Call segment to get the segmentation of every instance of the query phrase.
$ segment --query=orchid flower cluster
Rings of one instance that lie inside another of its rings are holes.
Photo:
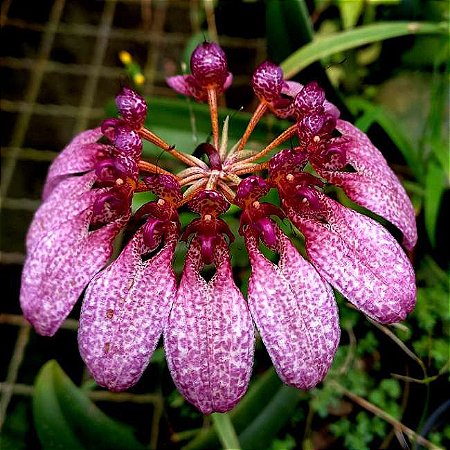
[[[78,336],[80,353],[96,383],[116,392],[132,387],[144,372],[161,336],[173,381],[183,396],[205,414],[230,410],[246,392],[251,375],[256,329],[260,336],[280,378],[289,385],[305,390],[316,386],[328,372],[340,339],[338,311],[332,287],[340,292],[360,311],[382,324],[402,321],[415,305],[415,277],[410,261],[399,243],[380,223],[341,204],[326,194],[328,185],[338,186],[354,202],[387,219],[402,232],[404,249],[412,250],[417,238],[414,211],[407,194],[383,157],[364,133],[339,117],[339,110],[325,99],[324,92],[315,81],[305,85],[285,80],[280,67],[266,60],[253,73],[252,87],[260,102],[239,142],[228,149],[228,119],[219,131],[217,98],[232,82],[224,51],[216,43],[200,43],[191,56],[191,74],[171,77],[166,81],[175,91],[210,105],[212,140],[198,146],[205,159],[181,151],[146,128],[147,104],[139,94],[125,86],[115,98],[120,117],[105,120],[99,128],[80,133],[58,156],[49,169],[41,204],[27,233],[27,256],[22,276],[21,305],[26,318],[41,335],[53,336],[84,291]],[[243,235],[251,266],[246,300],[233,279],[229,247],[234,238],[224,215],[232,203],[241,209],[239,234]],[[268,112],[294,123],[264,148],[249,150],[247,143],[257,123]],[[176,175],[142,159],[143,139],[151,142],[188,166]],[[183,272],[179,281],[171,266],[178,241],[189,242]],[[306,259],[282,230],[281,221],[289,221],[304,236]],[[131,207],[134,194],[149,191],[157,197],[133,212]],[[199,216],[181,231],[179,210],[187,207]],[[125,229],[129,237],[121,252],[113,257],[113,244]],[[273,188],[279,193],[277,206],[262,199]],[[277,254],[277,264],[264,257],[264,247]],[[214,275],[208,281],[201,275],[204,267],[213,267]],[[289,139],[291,146],[280,151],[280,146]]]

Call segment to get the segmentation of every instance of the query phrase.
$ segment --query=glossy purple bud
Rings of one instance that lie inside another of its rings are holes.
[[[133,90],[127,87],[123,87],[115,99],[117,107],[122,118],[132,129],[139,130],[144,124],[147,113],[147,105],[143,97]]]
[[[165,225],[163,221],[157,218],[149,217],[143,227],[143,241],[146,246],[153,250],[160,244],[164,226]]]
[[[235,204],[242,208],[258,200],[269,192],[270,186],[264,179],[258,176],[253,176],[253,175],[241,181],[238,187],[236,195],[234,201]]]
[[[134,159],[139,159],[141,155],[142,151],[142,140],[137,131],[127,128],[129,127],[119,126],[115,130],[115,136],[113,142],[115,146],[121,153]]]
[[[216,217],[221,214],[222,214],[229,208],[229,204],[223,196],[223,195],[216,191],[204,190],[198,193],[189,203],[188,205],[191,210],[203,216],[207,214]]]
[[[126,156],[119,155],[112,158],[103,160],[98,162],[95,167],[95,173],[97,177],[97,185],[104,187],[116,185],[123,185],[127,178],[137,180],[139,173],[138,166],[134,160]]]
[[[91,225],[95,227],[105,224],[110,223],[128,212],[130,206],[131,198],[127,189],[111,188],[110,190],[102,193],[97,197],[93,205],[93,214],[91,218]]]
[[[175,205],[182,200],[182,194],[180,185],[176,178],[170,175],[162,174],[152,174],[142,179],[145,184],[154,194],[168,202],[172,205]]]
[[[190,62],[192,74],[198,83],[203,88],[222,88],[227,78],[228,72],[226,55],[218,44],[205,42],[196,47],[196,48],[192,54]]]
[[[325,95],[324,90],[316,83],[318,82],[313,81],[304,86],[302,90],[297,94],[294,100],[294,108],[302,114],[306,114],[309,112],[316,111],[322,107],[324,103],[325,99]]]
[[[327,117],[323,114],[314,113],[304,117],[298,122],[297,127],[297,134],[300,141],[300,144],[302,147],[307,145],[314,137],[319,135]]]
[[[252,78],[252,86],[255,93],[260,99],[269,102],[273,102],[279,98],[284,84],[283,73],[281,68],[277,65],[269,61],[265,61],[257,67]]]

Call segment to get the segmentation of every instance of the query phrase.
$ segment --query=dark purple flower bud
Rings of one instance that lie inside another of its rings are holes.
[[[173,206],[175,206],[182,200],[182,195],[180,185],[178,181],[172,176],[164,174],[152,174],[142,179],[148,188],[156,195],[160,198],[165,200]]]
[[[115,135],[113,141],[114,145],[119,151],[125,155],[129,156],[134,159],[139,159],[141,155],[143,146],[142,145],[142,140],[137,131],[129,129],[128,127],[118,126],[115,130]]]
[[[95,171],[97,178],[97,185],[104,187],[124,184],[128,178],[135,180],[138,178],[138,168],[136,162],[129,158],[121,156],[116,156],[115,158],[105,159],[96,163]]]
[[[131,202],[131,194],[128,188],[124,187],[125,188],[113,188],[99,195],[96,199],[93,206],[93,214],[91,218],[91,227],[94,228],[111,222],[126,214],[129,210]]]
[[[252,78],[252,86],[255,93],[260,99],[268,102],[272,102],[278,99],[284,84],[283,73],[281,68],[277,65],[269,61],[265,61],[257,67]]]
[[[269,168],[270,182],[275,185],[279,184],[285,177],[287,175],[291,173],[302,172],[308,161],[308,155],[304,152],[297,152],[291,149],[285,149],[272,157],[269,162]]]
[[[318,113],[314,113],[306,116],[301,119],[297,124],[298,134],[301,143],[305,142],[305,143],[315,136],[319,134],[324,124],[326,117],[322,114]]]
[[[260,198],[268,193],[270,189],[270,185],[262,178],[258,176],[250,176],[240,182],[234,201],[235,204],[242,208],[256,201]]]
[[[196,48],[192,54],[190,63],[192,74],[200,86],[204,88],[222,88],[228,75],[227,60],[224,52],[218,44],[205,42],[196,47]]]
[[[222,214],[229,208],[229,204],[223,196],[223,195],[216,191],[204,190],[196,195],[189,203],[189,208],[193,211],[203,216],[206,215],[210,215],[216,217],[221,214]]]
[[[105,137],[107,137],[111,142],[114,140],[116,133],[116,128],[122,124],[123,124],[123,120],[116,118],[109,118],[104,120],[101,124],[101,131]]]
[[[147,106],[144,98],[133,90],[127,87],[123,87],[115,99],[117,107],[122,118],[132,129],[139,130],[144,124],[147,113]]]
[[[149,217],[143,227],[143,242],[149,249],[153,250],[160,244],[163,231],[165,226],[165,222],[157,218]]]
[[[319,168],[319,170],[339,170],[344,168],[347,162],[346,149],[349,144],[348,139],[340,137],[342,138],[334,138],[318,149],[318,151],[311,155],[311,162],[313,166]]]
[[[306,114],[310,112],[315,111],[322,109],[325,99],[325,95],[324,90],[317,84],[318,83],[314,81],[304,86],[302,90],[297,94],[294,100],[294,107],[298,110],[300,114]]]

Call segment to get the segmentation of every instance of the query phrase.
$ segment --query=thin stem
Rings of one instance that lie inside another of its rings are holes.
[[[342,393],[360,406],[384,420],[393,426],[395,430],[400,431],[408,436],[408,437],[412,442],[416,441],[419,444],[427,448],[434,450],[438,450],[441,448],[419,435],[414,431],[375,405],[361,397],[348,390],[343,386],[333,380],[329,382]]]
[[[213,141],[214,148],[217,150],[219,149],[219,132],[218,117],[217,96],[217,92],[215,88],[207,88],[208,99],[208,103],[210,111],[212,129]]]
[[[158,166],[143,160],[140,160],[138,164],[139,169],[145,172],[152,173],[169,175],[178,179],[178,176],[175,175]]]
[[[195,174],[204,173],[204,170],[198,167],[189,167],[177,173],[177,177],[181,179],[182,179]]]
[[[224,121],[222,131],[221,142],[219,150],[219,156],[222,163],[225,159],[227,150],[228,140],[229,117],[230,116],[227,116]]]
[[[237,163],[232,164],[230,168],[223,168],[229,170],[233,170],[233,166],[238,164],[249,163],[254,161],[264,156],[279,145],[280,145],[291,137],[295,134],[297,127],[296,123],[283,132],[276,138],[267,146],[262,150],[256,154]]]
[[[225,176],[227,180],[228,180],[237,185],[239,185],[242,180],[240,177],[233,173],[227,173]]]
[[[242,137],[236,150],[238,153],[243,150],[251,134],[263,115],[267,109],[267,104],[264,102],[260,102],[253,114]]]
[[[266,170],[269,166],[269,162],[267,161],[259,164],[245,165],[244,167],[238,168],[234,170],[234,174],[237,175],[242,175],[248,173],[253,173],[259,171]]]
[[[218,184],[218,186],[221,190],[226,199],[231,203],[233,203],[234,199],[236,194],[234,190],[227,185],[226,183],[221,180],[219,180],[217,184]]]
[[[229,450],[240,450],[241,448],[236,432],[232,423],[230,417],[227,413],[213,413],[211,416],[214,427],[217,433],[222,445],[224,449]]]
[[[202,173],[197,173],[199,174],[194,174],[183,179],[181,179],[180,184],[180,186],[185,186],[201,178],[204,178],[206,174]]]
[[[195,157],[191,155],[185,154],[178,151],[173,147],[150,131],[145,128],[141,128],[139,131],[140,136],[145,139],[162,149],[168,152],[173,156],[179,160],[190,166],[196,166],[201,167],[207,169],[208,167],[204,162]]]
[[[134,191],[136,193],[149,191],[149,189],[147,185],[144,182],[140,181],[137,185]]]
[[[183,193],[183,197],[182,201],[178,204],[178,208],[189,202],[197,193],[205,184],[206,186],[207,180],[205,179],[200,179],[192,185]]]
[[[203,0],[203,3],[205,11],[209,36],[212,41],[218,43],[219,41],[215,18],[214,5],[214,4],[213,0]]]
[[[372,319],[368,318],[371,323],[384,333],[398,345],[404,352],[406,354],[412,359],[418,363],[422,370],[425,378],[429,377],[428,376],[425,365],[421,359],[415,354],[387,327],[380,324]]]
[[[162,149],[166,151],[170,151],[174,148],[166,142],[155,134],[149,130],[143,127],[139,131],[139,135],[143,138],[157,146]]]
[[[217,185],[217,180],[218,182],[220,176],[220,172],[215,170],[213,170],[210,175],[205,189],[208,190],[214,190],[216,185]]]

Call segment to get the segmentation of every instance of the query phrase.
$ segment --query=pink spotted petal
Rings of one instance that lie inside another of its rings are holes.
[[[247,248],[249,252],[252,269],[248,290],[248,300],[250,311],[277,372],[281,379],[286,383],[301,389],[309,389],[315,386],[324,378],[330,367],[339,342],[340,332],[337,306],[330,286],[325,282],[312,265],[302,257],[281,230],[277,229],[278,249],[280,256],[279,264],[275,265],[264,257],[258,248],[257,242],[248,231],[245,236]]]
[[[143,261],[141,256],[150,250],[143,244],[142,228],[136,234],[114,262],[95,276],[87,288],[81,312],[78,338],[80,353],[93,377],[99,384],[113,391],[122,391],[132,386],[138,381],[148,364],[165,326],[176,291],[176,280],[171,265],[177,238],[173,236],[155,257]]]
[[[70,220],[63,223],[53,231],[43,236],[39,242],[35,244],[33,249],[26,259],[22,274],[22,281],[20,297],[21,306],[26,319],[32,323],[38,333],[49,336],[53,335],[70,312],[83,290],[92,278],[106,263],[112,252],[112,241],[123,226],[128,218],[124,217],[119,220],[92,232],[87,231],[93,210],[89,207]]]
[[[400,246],[390,233],[375,221],[343,206],[336,202],[322,195],[321,200],[328,210],[328,223],[309,218],[302,217],[291,210],[287,212],[289,217],[305,236],[308,256],[321,275],[341,292],[351,302],[366,315],[382,323],[391,323],[403,320],[415,306],[416,292],[414,272],[410,262]]]
[[[93,172],[91,172],[79,177],[70,177],[62,181],[56,186],[43,204],[39,208],[34,215],[33,220],[27,233],[26,246],[28,252],[32,251],[36,243],[38,243],[43,236],[59,227],[64,222],[71,219],[93,204],[94,198],[97,194],[96,190],[90,190],[95,181],[96,177]]]
[[[187,256],[184,271],[164,335],[164,342],[169,369],[177,387],[184,397],[205,414],[216,412],[224,412],[234,407],[247,389],[251,373],[254,347],[254,329],[247,305],[240,291],[233,281],[227,246],[222,238],[216,249],[216,273],[210,281],[206,282],[199,273],[201,262],[201,249],[199,243],[194,239],[191,244]]]
[[[232,73],[228,72],[227,76],[223,85],[222,89],[219,89],[219,92],[223,90],[224,90],[228,89],[231,85],[233,81],[233,77]]]
[[[178,93],[187,96],[192,97],[199,101],[207,101],[208,98],[206,89],[205,89],[200,86],[192,75],[178,75],[166,78],[166,83],[174,90]],[[218,87],[217,90],[219,93],[227,89],[232,84],[233,78],[232,74],[228,73],[225,79],[223,86]]]
[[[178,93],[184,95],[196,98],[200,98],[205,95],[204,91],[198,84],[195,79],[192,75],[176,75],[166,79],[167,84],[174,90]]]
[[[71,175],[83,173],[94,169],[94,166],[98,159],[98,154],[103,150],[107,151],[107,146],[96,143],[103,135],[100,128],[85,131],[77,135],[63,150],[56,158],[50,166],[43,192],[43,196],[44,200],[48,198],[53,189],[57,186],[60,181]]]
[[[411,250],[417,242],[417,230],[414,210],[410,200],[404,189],[379,150],[372,144],[367,136],[348,122],[339,120],[336,127],[344,136],[351,139],[346,147],[347,162],[353,166],[356,172],[320,171],[319,173],[330,182],[343,188],[350,199],[390,221],[403,233],[404,238],[403,243],[406,249]]]

